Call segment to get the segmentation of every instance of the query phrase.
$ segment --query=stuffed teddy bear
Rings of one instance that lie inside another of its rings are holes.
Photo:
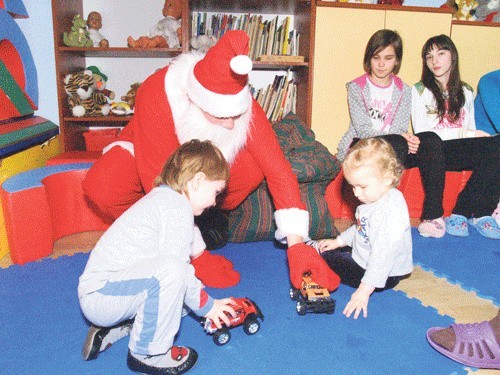
[[[473,13],[474,9],[478,6],[478,4],[477,0],[455,0],[455,2],[457,6],[457,11],[453,14],[453,19],[460,20],[470,21],[474,21],[477,19],[476,18]]]
[[[130,36],[127,39],[127,45],[132,48],[176,48],[180,47],[181,31],[181,22],[182,8],[180,0],[166,0],[163,9],[162,13],[165,18],[159,21],[150,31],[148,36],[142,36],[135,40]]]
[[[132,83],[130,90],[125,95],[121,97],[122,102],[115,102],[111,104],[111,112],[117,115],[128,115],[134,113],[135,99],[136,93],[139,87],[140,87],[140,83]]]
[[[131,87],[126,94],[126,95],[121,97],[121,100],[127,103],[133,111],[135,104],[135,99],[137,91],[140,86],[140,83],[136,82],[131,85]]]
[[[106,97],[103,93],[94,90],[94,81],[92,71],[88,70],[78,71],[78,72],[66,75],[64,79],[64,86],[65,90],[68,95],[68,104],[73,116],[77,117],[90,116],[107,116],[110,111],[110,106]]]
[[[210,35],[212,36],[206,35],[200,35],[198,36],[193,36],[191,39],[190,44],[193,49],[197,51],[202,53],[206,53],[212,46],[216,44],[218,40],[216,36]]]
[[[95,11],[93,11],[88,14],[86,24],[88,28],[89,36],[93,43],[93,47],[101,47],[105,48],[109,47],[109,43],[99,31],[102,27],[102,18],[101,14]]]
[[[73,17],[71,30],[69,33],[65,32],[63,34],[63,41],[64,45],[71,47],[91,47],[93,44],[91,38],[90,40],[88,29],[87,31],[85,20],[78,14]]]
[[[478,5],[475,11],[475,15],[478,21],[489,22],[500,22],[500,0],[478,0]]]
[[[92,71],[94,82],[94,89],[104,94],[108,99],[113,100],[115,97],[115,93],[112,91],[107,89],[106,86],[108,78],[107,76],[100,71],[98,67],[94,66],[90,66],[85,69]]]

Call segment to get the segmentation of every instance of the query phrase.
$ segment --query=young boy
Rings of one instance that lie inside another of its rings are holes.
[[[119,217],[103,235],[94,248],[84,271],[79,280],[78,294],[82,311],[87,319],[96,326],[91,326],[82,353],[85,360],[94,359],[116,340],[130,333],[127,365],[133,371],[149,374],[184,373],[195,365],[198,355],[192,348],[173,346],[174,338],[179,329],[184,304],[196,314],[213,320],[219,328],[222,322],[229,324],[225,311],[234,316],[230,298],[215,300],[204,291],[202,283],[196,278],[190,260],[193,247],[202,240],[194,225],[194,217],[216,204],[216,197],[224,190],[229,178],[229,168],[221,152],[208,141],[193,140],[182,145],[167,161],[161,173],[154,182],[155,188]]]
[[[361,311],[366,318],[369,298],[372,292],[393,288],[403,278],[409,275],[413,270],[411,230],[407,205],[401,192],[395,188],[399,182],[403,168],[390,144],[382,138],[367,138],[359,141],[349,150],[343,164],[345,178],[353,188],[354,194],[361,202],[356,211],[356,223],[334,239],[325,239],[318,242],[317,248],[331,268],[340,276],[342,283],[357,288],[343,311],[348,318],[354,311],[354,319],[357,319]]]

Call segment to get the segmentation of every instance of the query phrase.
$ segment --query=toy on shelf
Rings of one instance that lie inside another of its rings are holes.
[[[216,36],[212,35],[207,35],[201,34],[203,35],[193,36],[191,39],[190,44],[193,49],[197,51],[202,53],[206,53],[211,47],[217,43],[218,39]]]
[[[478,4],[477,0],[455,0],[455,2],[457,6],[457,11],[453,14],[453,19],[458,20],[473,21],[477,20],[473,13],[473,11],[478,5]]]
[[[477,21],[490,22],[500,22],[500,0],[478,0],[478,5],[475,10],[475,14]]]
[[[299,290],[293,287],[290,290],[290,298],[295,301],[297,301],[296,308],[299,315],[305,315],[309,311],[315,313],[322,313],[333,314],[335,310],[335,300],[332,299],[327,289],[320,286],[315,282],[313,280],[310,272],[305,272],[303,275],[303,280],[301,289]]]
[[[90,40],[88,29],[87,31],[85,20],[78,14],[74,16],[72,21],[72,25],[71,29],[69,33],[65,32],[63,34],[63,41],[64,45],[71,47],[91,47],[93,44],[91,38]]]
[[[181,22],[182,8],[180,0],[166,0],[163,9],[162,13],[165,18],[159,21],[150,31],[148,36],[142,36],[135,40],[130,35],[127,39],[128,46],[132,48],[180,48],[181,30]]]
[[[100,71],[98,67],[94,66],[90,66],[85,69],[89,69],[92,73],[94,81],[94,89],[103,94],[109,99],[112,100],[115,98],[115,93],[112,91],[106,88],[108,77]]]
[[[117,115],[129,115],[134,113],[135,99],[138,88],[140,87],[140,83],[136,82],[131,85],[131,87],[126,95],[121,97],[122,102],[115,102],[111,104],[111,112]]]
[[[221,346],[226,344],[231,340],[231,335],[229,329],[243,324],[243,331],[248,335],[256,334],[260,328],[260,323],[259,319],[263,321],[264,317],[259,308],[254,302],[247,298],[233,298],[235,304],[231,304],[236,313],[236,317],[232,317],[229,313],[226,313],[230,321],[230,327],[224,325],[219,329],[216,327],[212,320],[205,318],[201,320],[201,323],[207,333],[213,335],[213,340],[215,344]]]
[[[105,48],[109,47],[109,43],[99,31],[102,27],[102,18],[101,14],[95,11],[93,11],[88,14],[86,24],[88,28],[89,36],[93,43],[93,47],[101,47]]]
[[[98,91],[94,90],[94,82],[92,70],[83,70],[71,74],[67,74],[64,79],[64,86],[65,90],[68,95],[68,104],[73,116],[77,117],[90,116],[107,116],[110,111],[110,106],[106,97],[104,94]]]

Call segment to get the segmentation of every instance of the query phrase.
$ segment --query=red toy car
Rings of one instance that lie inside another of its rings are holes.
[[[202,319],[201,323],[207,333],[213,335],[214,343],[220,346],[227,344],[231,340],[231,335],[229,329],[243,324],[243,331],[248,335],[252,335],[258,332],[260,328],[260,323],[259,319],[263,321],[264,317],[259,308],[254,302],[247,298],[232,298],[236,302],[230,305],[234,308],[237,315],[234,317],[227,313],[226,314],[230,320],[230,327],[224,326],[219,329],[216,327],[212,320],[208,319],[209,318]]]

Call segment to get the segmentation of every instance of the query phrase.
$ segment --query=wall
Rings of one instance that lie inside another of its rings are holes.
[[[39,107],[35,114],[48,119],[59,125],[58,115],[57,92],[54,54],[53,47],[53,35],[52,20],[51,1],[23,1],[30,18],[15,20],[23,32],[29,44],[37,71],[38,76],[39,98]]]

